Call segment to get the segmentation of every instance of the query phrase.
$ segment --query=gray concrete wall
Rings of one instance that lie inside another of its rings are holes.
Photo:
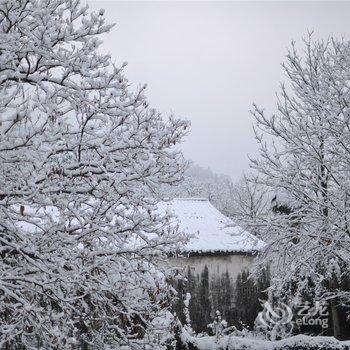
[[[242,271],[248,272],[251,268],[254,257],[252,255],[240,254],[219,254],[215,255],[197,255],[186,258],[171,258],[170,264],[182,270],[186,280],[177,286],[180,298],[176,311],[179,316],[184,308],[183,297],[188,291],[191,295],[189,311],[193,328],[197,331],[207,331],[207,325],[214,320],[216,309],[220,311],[224,319],[231,325],[238,325],[240,321],[246,322],[249,312],[247,303],[253,305],[254,298],[248,302],[246,300],[242,301],[242,289],[254,288],[253,282],[246,282],[242,286]],[[237,278],[241,274],[238,285]],[[247,310],[247,315],[243,314]]]
[[[235,254],[228,255],[203,255],[193,256],[186,258],[171,258],[171,264],[180,268],[184,269],[185,273],[190,268],[192,274],[196,276],[201,274],[206,266],[208,267],[209,277],[210,280],[218,277],[224,273],[228,272],[232,281],[235,282],[239,273],[240,273],[244,270],[249,270],[252,264],[253,259],[253,255]]]

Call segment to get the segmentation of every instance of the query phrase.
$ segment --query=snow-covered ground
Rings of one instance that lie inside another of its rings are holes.
[[[303,349],[308,350],[350,350],[350,341],[341,341],[337,340],[333,337],[329,337],[319,336],[315,337],[303,335],[299,335],[288,338],[282,340],[272,341],[257,339],[245,338],[231,335],[224,336],[218,339],[214,336],[194,337],[190,336],[187,332],[182,334],[182,339],[184,343],[191,343],[197,350],[295,350]]]

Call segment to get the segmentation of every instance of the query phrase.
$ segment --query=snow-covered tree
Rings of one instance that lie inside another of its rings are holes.
[[[260,237],[264,230],[259,230],[260,222],[271,210],[271,196],[267,187],[263,185],[255,173],[244,174],[238,182],[234,183],[229,176],[222,174],[217,174],[208,168],[204,168],[198,165],[191,163],[184,173],[183,181],[175,186],[164,185],[159,188],[158,194],[161,199],[184,198],[189,197],[200,198],[200,197],[208,199],[216,208],[230,218],[237,224],[248,231]]]
[[[288,53],[286,62],[283,66],[289,80],[288,86],[282,85],[277,105],[277,112],[270,117],[265,114],[263,110],[254,105],[253,113],[257,121],[256,133],[260,146],[261,157],[253,161],[253,168],[259,171],[259,176],[265,186],[277,195],[274,199],[274,213],[263,224],[268,243],[261,257],[263,263],[267,263],[271,266],[273,294],[280,298],[284,297],[297,304],[306,296],[312,299],[323,299],[330,296],[334,335],[339,335],[339,322],[336,304],[341,296],[349,299],[348,294],[341,290],[342,281],[349,277],[350,247],[349,212],[350,130],[350,67],[349,52],[350,46],[349,42],[333,39],[322,41],[313,40],[311,35],[305,42],[303,54],[299,53],[294,43]]]
[[[189,197],[200,198],[200,197],[208,199],[215,207],[227,216],[232,217],[234,205],[233,199],[234,185],[230,177],[226,175],[213,173],[209,168],[204,168],[193,163],[185,170],[184,179],[176,186],[171,186],[165,185],[159,188],[159,194],[160,198],[185,198]]]
[[[233,186],[233,190],[231,194],[231,206],[230,210],[232,217],[236,223],[246,230],[260,238],[264,239],[264,230],[260,228],[260,223],[265,220],[265,218],[271,210],[271,196],[269,193],[268,188],[261,183],[258,176],[253,174],[244,174],[240,180]]]
[[[183,236],[168,225],[168,218],[156,212],[155,188],[161,184],[180,181],[185,164],[182,154],[174,148],[187,131],[188,123],[172,117],[164,121],[158,112],[149,108],[144,96],[144,86],[135,92],[130,92],[122,67],[115,67],[110,56],[99,53],[100,35],[109,31],[112,26],[105,24],[103,12],[91,13],[76,0],[0,0],[0,304],[0,349],[33,348],[58,349],[103,349],[108,344],[118,348],[124,344],[132,349],[160,347],[159,327],[163,323],[154,321],[167,309],[172,291],[167,281],[170,273],[163,261],[166,253],[176,248]]]

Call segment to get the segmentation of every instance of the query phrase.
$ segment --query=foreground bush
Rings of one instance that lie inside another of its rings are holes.
[[[301,335],[295,336],[281,340],[275,341],[271,341],[258,339],[237,337],[238,336],[225,336],[219,339],[213,336],[195,337],[188,335],[188,333],[183,333],[181,337],[181,342],[178,343],[178,350],[258,350],[350,350],[350,341],[339,341],[332,337],[324,337],[320,336],[316,337]]]

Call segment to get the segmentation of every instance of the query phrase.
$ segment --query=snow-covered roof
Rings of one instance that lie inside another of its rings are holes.
[[[233,223],[233,221],[228,218],[215,208],[207,199],[199,198],[183,198],[161,202],[159,205],[162,210],[168,210],[175,215],[174,219],[174,223],[179,225],[180,230],[193,236],[185,246],[184,252],[201,253],[228,252],[240,252],[251,253],[259,250],[264,246],[264,242]]]

